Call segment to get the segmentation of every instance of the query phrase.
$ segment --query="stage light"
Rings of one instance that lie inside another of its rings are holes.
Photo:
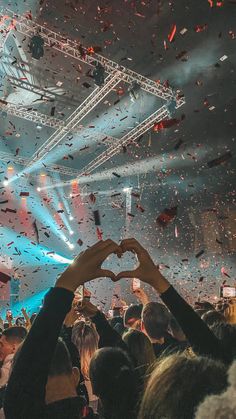
[[[71,235],[75,234],[74,233],[74,231],[70,230],[69,233]]]
[[[9,182],[6,180],[3,181],[3,186],[8,186]]]
[[[128,193],[129,192],[131,191],[131,188],[127,187],[128,188],[124,188],[123,191],[124,192]]]
[[[68,247],[71,249],[74,249],[75,246],[71,243],[68,243]]]
[[[8,171],[13,171],[15,169],[11,166],[9,166],[8,169]]]
[[[39,176],[44,177],[46,177],[46,175],[47,174],[43,173]]]
[[[37,187],[37,191],[40,192],[41,190],[41,188],[39,187]]]
[[[74,219],[73,216],[70,216],[69,219],[71,221],[75,220]]]

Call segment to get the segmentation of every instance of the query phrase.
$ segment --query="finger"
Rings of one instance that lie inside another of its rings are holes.
[[[101,260],[104,261],[107,257],[113,253],[117,254],[121,254],[122,252],[121,248],[116,243],[111,240],[105,244],[101,249]]]
[[[116,276],[112,271],[104,269],[100,270],[100,275],[103,277],[107,277],[111,279],[113,281],[117,280],[116,279]]]
[[[137,272],[136,270],[134,271],[126,271],[120,272],[120,273],[116,275],[116,280],[118,280],[122,278],[138,278]]]
[[[139,242],[136,239],[132,238],[130,239],[126,239],[122,240],[121,244],[120,245],[123,251],[135,251],[138,257],[144,252],[147,252],[145,248],[143,248]]]

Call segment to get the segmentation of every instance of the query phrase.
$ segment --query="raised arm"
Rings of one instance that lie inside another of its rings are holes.
[[[101,266],[104,260],[112,253],[117,251],[118,246],[110,240],[105,241],[101,241],[79,255],[60,277],[56,283],[55,288],[51,289],[45,299],[43,307],[35,320],[25,341],[17,357],[7,388],[4,408],[7,419],[42,419],[44,413],[45,389],[50,366],[62,325],[66,315],[70,310],[75,290],[87,281],[103,276],[108,276],[115,279],[113,272],[101,270]]]
[[[137,278],[151,285],[157,292],[160,296],[162,300],[174,316],[185,334],[194,351],[200,355],[206,355],[213,358],[229,362],[229,355],[226,354],[221,343],[188,303],[184,300],[163,276],[152,260],[148,252],[134,239],[128,239],[121,242],[122,252],[131,251],[136,253],[139,261],[139,267],[133,271],[123,272],[119,273],[116,279],[125,278]]]

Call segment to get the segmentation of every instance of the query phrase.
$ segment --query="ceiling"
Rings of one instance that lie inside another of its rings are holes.
[[[0,219],[2,232],[0,242],[3,257],[10,258],[12,264],[2,264],[1,270],[22,278],[21,299],[41,291],[53,283],[57,274],[73,256],[98,239],[92,211],[99,210],[104,238],[110,237],[117,241],[124,237],[134,236],[146,246],[171,280],[181,286],[187,296],[195,298],[199,293],[210,298],[217,294],[218,285],[225,279],[233,284],[235,277],[234,233],[231,227],[235,216],[235,179],[236,31],[236,1],[215,2],[186,0],[178,1],[79,1],[42,1],[23,2],[3,2],[20,15],[31,9],[35,21],[62,35],[81,42],[85,46],[99,46],[104,56],[151,79],[169,83],[174,90],[179,89],[184,92],[186,103],[171,116],[177,120],[175,124],[158,132],[150,131],[90,174],[80,179],[78,185],[65,185],[45,191],[37,191],[38,187],[70,181],[73,177],[47,171],[47,166],[53,164],[80,170],[107,148],[103,138],[108,135],[119,139],[163,104],[161,100],[139,89],[135,100],[131,99],[127,84],[119,84],[125,91],[120,97],[114,89],[81,123],[83,128],[77,133],[72,133],[46,156],[35,172],[23,177],[17,177],[25,167],[15,163],[17,157],[30,159],[52,134],[53,129],[1,112],[0,117],[0,151],[16,157],[0,163],[1,181],[15,177],[8,187],[1,186],[1,201],[9,201],[1,206]],[[56,118],[65,120],[96,87],[89,71],[91,67],[46,46],[44,58],[32,61],[28,48],[28,40],[18,33],[16,37],[9,37],[4,49],[0,71],[0,99],[50,116],[53,111]],[[165,208],[178,207],[175,219],[163,228],[155,221]],[[13,78],[22,79],[43,89],[44,97],[15,86]],[[108,286],[112,294],[112,284],[104,280],[95,290],[98,299],[104,299],[104,289]],[[225,155],[226,161],[212,167],[206,163]],[[167,39],[174,24],[177,29],[173,42]],[[47,260],[47,252],[55,252],[57,259]],[[39,233],[39,243],[36,243],[35,220]],[[109,261],[115,269],[120,269],[116,261]],[[21,192],[30,192],[22,202]],[[131,187],[133,195],[122,190]],[[96,195],[96,202],[92,203],[91,193]],[[68,248],[67,243],[74,244],[74,249]],[[17,212],[5,212],[7,207]],[[124,282],[123,291],[129,286]],[[18,256],[15,247],[22,253]],[[13,172],[9,172],[9,166],[13,167]],[[75,231],[70,237],[69,230]]]

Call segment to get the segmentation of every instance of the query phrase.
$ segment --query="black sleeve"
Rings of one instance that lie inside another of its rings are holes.
[[[128,350],[126,345],[119,334],[119,333],[114,330],[110,325],[105,316],[102,312],[98,311],[95,316],[91,319],[94,324],[99,335],[99,348],[108,347],[118,347],[126,351],[127,352]]]
[[[70,310],[74,295],[73,293],[62,288],[52,288],[45,298],[43,306],[35,320],[25,341],[19,353],[9,380],[5,396],[4,407],[5,415],[7,419],[42,419],[45,403],[45,390],[48,374],[55,349],[62,325],[66,315]]]
[[[169,309],[179,324],[185,334],[187,339],[195,352],[200,355],[204,355],[220,360],[224,362],[229,362],[228,358],[221,343],[200,317],[186,301],[179,295],[175,289],[171,286],[168,290],[161,295],[161,299]]]
[[[79,369],[80,373],[80,379],[79,384],[77,388],[77,393],[78,395],[83,397],[86,399],[87,403],[89,403],[89,399],[87,390],[85,384],[83,375],[81,371],[81,366],[79,353],[77,348],[74,344],[71,339],[72,335],[72,327],[67,327],[63,325],[60,335],[64,341],[65,342],[70,354],[73,367],[77,367]]]

